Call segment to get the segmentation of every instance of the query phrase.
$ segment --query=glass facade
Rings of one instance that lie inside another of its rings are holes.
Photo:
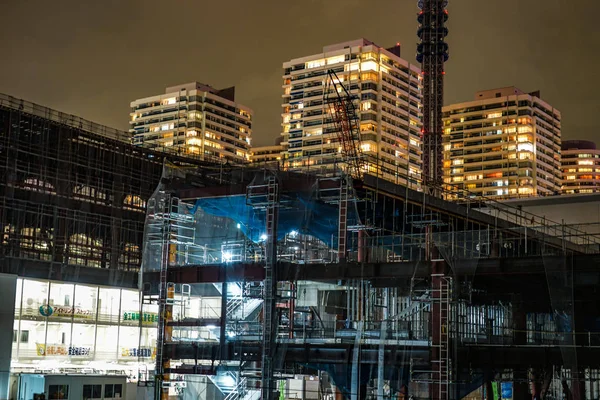
[[[153,364],[155,356],[157,313],[157,305],[145,305],[140,313],[139,290],[125,289],[27,279],[18,279],[17,284],[12,351],[12,371],[17,372],[35,370],[56,369],[57,365],[72,372],[85,369],[112,370],[122,370],[131,374],[137,371],[139,364]]]

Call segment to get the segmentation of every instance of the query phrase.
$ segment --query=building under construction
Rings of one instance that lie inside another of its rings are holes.
[[[143,307],[158,303],[159,317],[155,375],[145,378],[160,399],[179,394],[183,398],[271,399],[275,398],[368,399],[391,398],[460,399],[474,392],[492,398],[596,399],[599,395],[600,328],[598,324],[599,238],[588,231],[494,202],[470,202],[468,193],[451,193],[465,200],[453,203],[367,175],[352,180],[345,172],[322,176],[268,169],[241,168],[191,170],[167,167],[161,184],[148,203],[142,276]]]
[[[10,372],[79,373],[85,370],[103,374],[111,370],[136,374],[138,368],[134,363],[151,364],[156,312],[150,315],[153,321],[138,321],[129,317],[139,310],[138,281],[147,203],[162,176],[164,154],[130,145],[127,133],[96,124],[77,117],[9,96],[0,94],[0,286],[4,300],[0,338],[0,398],[6,398]],[[211,165],[198,160],[168,155],[174,165]],[[147,342],[137,344],[140,331],[147,335]],[[103,345],[102,336],[112,338]]]

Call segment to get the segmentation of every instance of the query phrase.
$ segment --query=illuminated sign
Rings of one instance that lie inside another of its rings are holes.
[[[154,348],[122,348],[121,351],[121,356],[124,357],[145,357],[149,358],[152,357],[152,358],[156,357],[156,349]]]
[[[77,307],[71,307],[57,306],[43,305],[39,307],[39,311],[40,315],[47,317],[64,318],[69,318],[73,317],[83,319],[90,319],[94,318],[94,312],[89,310],[85,310]]]
[[[142,314],[135,312],[125,312],[123,315],[123,321],[138,321],[142,320],[142,323],[151,324],[157,322],[158,322],[158,315],[154,313],[142,313]]]
[[[62,344],[48,344],[48,345],[36,343],[36,351],[38,356],[89,356],[90,354],[91,348],[87,347],[69,346]]]

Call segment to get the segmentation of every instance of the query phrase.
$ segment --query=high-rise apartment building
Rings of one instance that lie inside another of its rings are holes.
[[[252,109],[235,102],[235,87],[219,90],[197,82],[193,82],[167,88],[164,94],[157,95],[136,100],[131,103],[130,132],[133,136],[133,143],[155,149],[189,155],[195,155],[207,160],[225,160],[237,163],[243,163],[249,161],[252,129]]]
[[[294,59],[284,63],[282,126],[284,165],[288,168],[330,169],[342,159],[341,147],[328,105],[324,103],[324,92],[328,77],[328,70],[333,70],[347,90],[354,96],[359,122],[362,152],[366,160],[365,171],[399,183],[407,183],[407,176],[415,183],[421,176],[421,103],[422,97],[420,69],[400,57],[400,45],[385,49],[365,39],[360,39],[324,47],[321,53]]]
[[[266,164],[273,165],[280,163],[282,158],[282,154],[283,148],[281,144],[274,145],[253,147],[251,150],[251,157],[250,159],[251,163],[256,164],[262,165]]]
[[[600,191],[600,150],[597,150],[595,142],[580,140],[562,141],[561,161],[562,177],[562,193],[566,194],[585,193],[594,193]]]
[[[479,196],[505,198],[522,196],[551,195],[559,193],[561,184],[560,161],[561,135],[561,113],[541,99],[539,92],[526,93],[514,87],[504,88],[477,92],[474,101],[456,104],[444,107],[444,180],[446,184],[451,184],[453,189],[466,189],[468,196],[475,197]]]

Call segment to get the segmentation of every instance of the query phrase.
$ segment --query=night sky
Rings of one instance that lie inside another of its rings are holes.
[[[293,1],[271,0],[115,0],[0,0],[0,91],[113,127],[128,129],[129,101],[163,92],[165,87],[196,80],[218,88],[235,85],[237,100],[255,110],[254,145],[271,144],[280,133],[282,62],[320,52],[323,46],[363,37],[385,47],[402,42],[402,57],[415,63],[417,1],[413,0],[315,0]],[[448,9],[450,14],[449,27],[450,60],[447,64],[446,104],[472,100],[474,91],[514,85],[526,91],[541,90],[541,97],[563,113],[563,139],[599,140],[600,110],[600,0],[451,0]]]

